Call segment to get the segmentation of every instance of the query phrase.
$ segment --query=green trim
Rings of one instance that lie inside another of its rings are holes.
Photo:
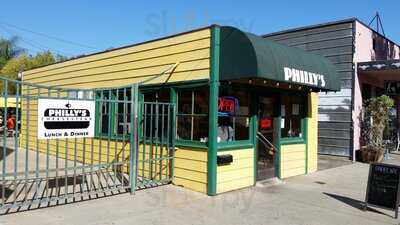
[[[96,92],[95,95],[95,137],[99,137],[99,118],[101,107],[98,94]]]
[[[306,148],[305,153],[305,174],[308,174],[308,117],[307,117],[302,120],[302,121],[304,124],[304,131],[306,132],[303,132],[304,136],[303,137],[305,141]]]
[[[116,100],[116,96],[114,92],[114,89],[111,89],[107,90],[99,90],[95,92],[96,98],[96,102],[95,107],[96,115],[101,115],[101,116],[96,116],[95,123],[95,137],[98,138],[110,140],[118,139],[119,135],[115,133],[115,119],[117,112],[114,110],[116,110],[116,106],[119,102],[113,102]],[[107,120],[107,126],[109,126],[109,129],[107,133],[103,133],[101,129],[100,128],[100,122],[102,119],[102,111],[101,105],[102,103],[102,99],[104,99],[104,93],[107,93],[109,96],[107,103],[109,103],[108,110],[108,114],[109,116]],[[100,99],[99,101],[99,96],[97,95],[100,95]],[[120,89],[116,89],[117,91]]]
[[[276,117],[274,117],[274,122],[275,142],[274,144],[278,151],[276,155],[274,160],[275,164],[275,174],[278,179],[282,179],[281,173],[282,175],[281,166],[282,162],[281,157],[281,113],[281,96],[279,96],[277,97],[277,101],[276,103],[278,107],[276,112],[278,116]]]
[[[302,90],[294,89],[282,89],[281,87],[277,86],[275,87],[271,86],[265,87],[267,86],[257,85],[257,83],[253,84],[243,83],[234,83],[236,82],[229,83],[229,81],[220,81],[221,85],[227,85],[235,89],[247,91],[249,91],[260,96],[265,96],[267,97],[271,95],[283,94],[290,95],[298,96],[301,95],[305,97],[308,95],[306,95],[308,90],[309,89],[303,88]]]
[[[258,143],[256,135],[257,135],[258,125],[258,116],[257,111],[258,105],[258,96],[252,92],[251,97],[251,118],[250,122],[251,130],[251,140],[253,144],[253,185],[255,185],[257,180],[257,172],[258,154]]]
[[[238,150],[246,148],[253,148],[254,146],[254,145],[251,141],[247,140],[244,141],[236,141],[232,142],[220,143],[217,144],[218,148],[218,151],[237,150]]]
[[[220,35],[220,27],[214,25],[211,29],[211,52],[210,63],[211,69],[210,76],[209,99],[209,132],[208,143],[209,147],[208,151],[207,176],[207,194],[211,196],[216,195],[217,185],[217,152],[218,148],[217,137],[218,124],[216,122],[218,118],[218,99],[219,79],[219,75]]]
[[[162,88],[188,88],[199,87],[208,85],[209,80],[207,79],[203,79],[199,80],[182,81],[176,82],[171,82],[164,84],[159,84],[161,83],[155,84],[140,85],[140,91],[149,91],[158,90]]]
[[[175,146],[177,142],[177,140],[176,142],[177,132],[177,124],[176,119],[177,121],[177,117],[176,115],[178,110],[177,101],[177,96],[176,89],[172,87],[170,89],[170,101],[174,106],[174,112],[171,124],[172,128],[172,131],[175,131],[175,134],[171,136],[174,137],[175,141]]]
[[[281,145],[298,144],[305,144],[306,142],[304,138],[302,137],[293,137],[289,138],[281,138]],[[302,118],[301,123],[304,123],[304,119],[303,120]],[[304,133],[302,128],[302,132],[304,135],[305,131]],[[303,125],[302,126],[303,128]]]
[[[142,127],[143,123],[144,123],[143,118],[143,109],[144,95],[139,89],[138,91],[138,101],[140,108],[139,106],[138,113],[138,135],[139,141],[142,141],[144,134]]]
[[[176,146],[189,147],[197,148],[206,149],[208,148],[206,144],[206,143],[198,141],[187,140],[177,139],[175,143]]]
[[[278,178],[281,179],[282,176],[280,175],[282,174],[281,167],[281,162],[282,164],[281,157],[281,117],[275,117],[274,120],[274,129],[276,142],[275,147],[276,147],[278,151],[275,158],[275,173]],[[279,103],[280,105],[280,102]]]

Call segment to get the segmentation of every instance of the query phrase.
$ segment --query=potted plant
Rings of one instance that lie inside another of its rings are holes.
[[[378,162],[383,160],[385,149],[383,142],[383,136],[385,128],[388,125],[390,109],[394,106],[394,102],[389,96],[383,95],[382,96],[376,97],[369,99],[366,103],[365,117],[364,118],[366,126],[363,127],[364,131],[363,132],[365,140],[366,145],[361,148],[361,154],[363,162]]]

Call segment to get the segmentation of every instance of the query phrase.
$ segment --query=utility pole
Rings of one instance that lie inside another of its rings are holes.
[[[383,27],[381,18],[378,11],[377,11],[375,15],[368,25],[369,26],[371,27],[371,25],[375,20],[376,24],[376,31],[381,34],[385,37],[384,27],[383,29]],[[380,31],[381,29],[382,33]]]

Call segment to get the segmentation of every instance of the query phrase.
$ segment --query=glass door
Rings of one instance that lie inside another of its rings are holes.
[[[275,134],[274,133],[274,119],[276,108],[276,102],[274,97],[268,97],[260,96],[258,102],[258,118],[257,141],[258,139],[257,148],[257,180],[263,180],[275,177],[275,155],[276,151],[274,147]]]

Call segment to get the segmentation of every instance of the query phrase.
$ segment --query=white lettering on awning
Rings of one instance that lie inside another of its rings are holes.
[[[312,85],[317,86],[325,87],[326,84],[324,79],[324,75],[313,73],[312,72],[295,69],[294,68],[284,67],[284,76],[286,81],[289,81],[299,83]]]

